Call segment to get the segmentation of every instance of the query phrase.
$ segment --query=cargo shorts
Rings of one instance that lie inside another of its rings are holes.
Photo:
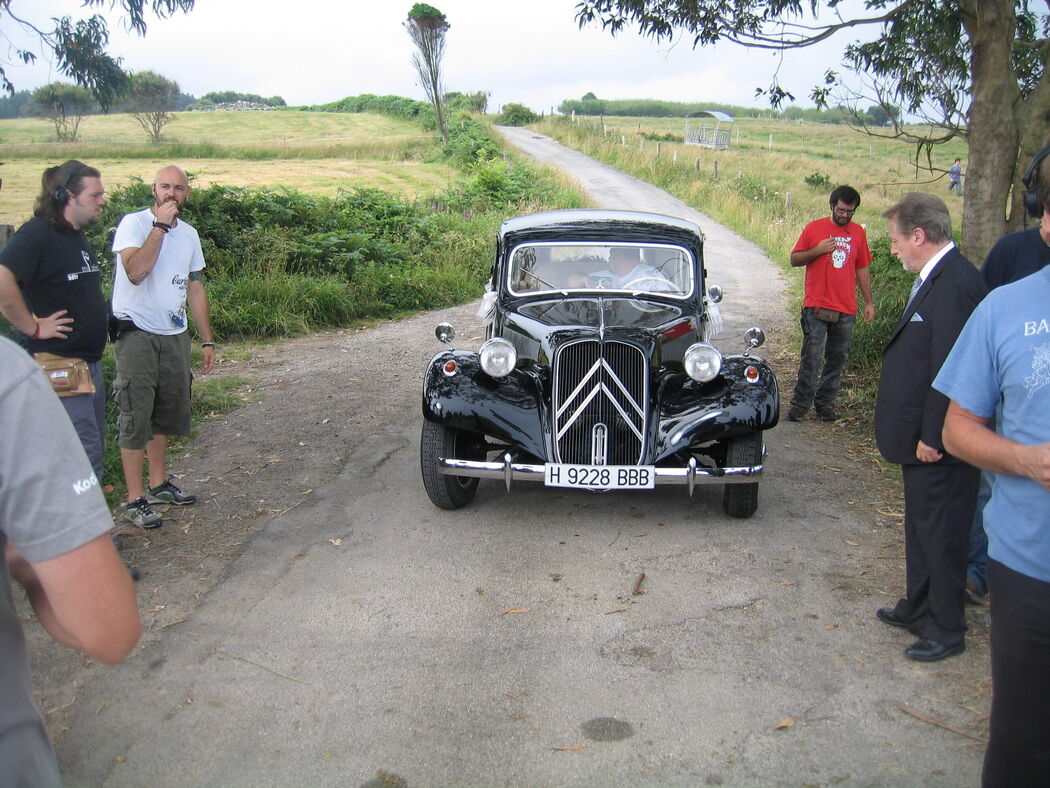
[[[190,434],[191,424],[190,410],[192,374],[190,364],[190,332],[173,335],[159,335],[139,330],[122,333],[115,345],[116,371],[112,396],[119,410],[118,425],[118,445],[120,449],[143,450],[154,434],[184,436]]]

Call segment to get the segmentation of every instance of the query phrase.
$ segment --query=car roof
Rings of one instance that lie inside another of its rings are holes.
[[[597,210],[558,210],[515,217],[502,222],[499,235],[508,243],[518,243],[528,240],[594,240],[686,243],[690,245],[703,244],[704,236],[699,227],[691,221],[661,214],[633,211]]]

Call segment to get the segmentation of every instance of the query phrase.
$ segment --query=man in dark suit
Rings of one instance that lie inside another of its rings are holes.
[[[893,607],[878,609],[877,618],[889,625],[907,629],[919,638],[904,653],[913,660],[931,662],[963,652],[965,645],[964,589],[967,565],[969,530],[977,495],[979,471],[946,453],[940,436],[949,400],[930,386],[972,311],[988,291],[977,269],[956,249],[951,239],[950,215],[943,201],[929,194],[908,193],[885,214],[892,253],[900,259],[905,269],[918,275],[911,297],[885,348],[876,404],[875,427],[879,450],[888,461],[902,465],[905,501],[906,596]]]

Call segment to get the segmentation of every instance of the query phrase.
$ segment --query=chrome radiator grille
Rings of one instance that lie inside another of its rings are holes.
[[[557,460],[566,463],[609,465],[636,465],[642,461],[648,398],[648,377],[647,360],[639,348],[620,342],[586,340],[572,343],[560,348],[555,359],[553,403],[556,429]]]

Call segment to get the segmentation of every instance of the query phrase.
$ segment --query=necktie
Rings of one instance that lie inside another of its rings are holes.
[[[916,276],[912,286],[910,292],[909,298],[906,306],[911,303],[923,282],[922,278],[920,276]]]

